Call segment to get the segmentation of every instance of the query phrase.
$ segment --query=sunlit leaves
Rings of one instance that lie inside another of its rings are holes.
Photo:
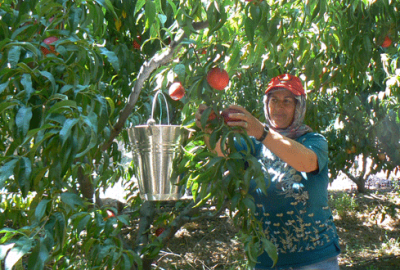
[[[126,106],[143,64],[170,45],[183,32],[186,36],[169,63],[156,69],[139,93],[127,125],[144,123],[151,112],[150,100],[155,88],[165,89],[168,83],[177,78],[185,82],[187,98],[171,105],[174,109],[174,122],[194,127],[193,115],[199,103],[209,103],[215,112],[230,103],[240,104],[262,120],[262,92],[270,78],[284,72],[301,75],[309,97],[307,123],[327,136],[331,145],[331,166],[333,175],[351,163],[354,156],[359,154],[372,155],[382,148],[371,130],[386,131],[378,136],[386,142],[394,139],[388,136],[396,131],[380,128],[394,123],[386,114],[398,104],[398,5],[397,1],[356,1],[350,5],[337,1],[180,1],[167,0],[109,1],[48,1],[20,1],[17,11],[6,4],[0,6],[0,101],[1,127],[0,186],[28,200],[32,190],[37,193],[27,217],[7,212],[0,218],[10,220],[17,226],[33,221],[42,222],[35,228],[28,268],[37,270],[50,261],[60,267],[73,267],[65,256],[75,256],[77,251],[70,247],[80,243],[85,257],[93,267],[113,268],[117,264],[123,269],[129,269],[135,260],[140,265],[139,254],[121,249],[121,241],[115,236],[121,223],[126,224],[126,219],[119,217],[105,221],[100,210],[87,211],[84,199],[76,194],[77,172],[82,168],[89,180],[98,186],[106,186],[121,177],[121,154],[116,143],[105,151],[99,147],[109,136],[122,108]],[[245,219],[242,227],[248,235],[243,239],[251,261],[255,260],[261,246],[273,259],[275,251],[271,243],[254,233],[258,228],[251,215],[255,204],[247,193],[251,180],[266,194],[266,183],[257,161],[250,154],[249,139],[239,132],[228,129],[218,118],[207,124],[210,109],[204,113],[201,122],[204,127],[208,124],[218,129],[209,135],[195,134],[179,166],[187,186],[200,204],[212,199],[220,207],[226,198],[238,221]],[[209,67],[224,66],[231,78],[230,88],[222,93],[214,93],[204,78]],[[49,36],[58,36],[54,54],[45,55],[40,52],[42,41]],[[204,147],[202,135],[209,136],[211,149],[222,142],[224,157],[218,157]],[[14,234],[2,231],[1,243],[29,236],[21,234],[27,230],[22,228]],[[248,151],[235,152],[234,141],[248,145]],[[195,31],[192,22],[208,22],[208,28]],[[383,48],[381,43],[388,34],[393,40],[392,46]],[[6,244],[0,252],[3,257],[14,247]],[[391,164],[380,162],[377,168],[391,169]],[[348,155],[345,149],[352,146],[357,150]],[[337,121],[343,125],[343,129],[334,129]],[[19,206],[23,205],[14,198],[9,200]],[[123,129],[120,139],[128,138]],[[150,251],[156,255],[159,246]],[[129,180],[133,173],[130,167]]]

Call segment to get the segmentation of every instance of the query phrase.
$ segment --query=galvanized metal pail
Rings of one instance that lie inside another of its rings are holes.
[[[135,165],[137,178],[138,178],[140,195],[142,199],[150,201],[158,201],[179,200],[184,194],[184,187],[176,185],[180,180],[175,171],[175,160],[181,151],[182,145],[188,136],[189,131],[181,126],[169,124],[169,114],[167,105],[168,121],[168,125],[156,125],[153,116],[156,98],[159,93],[164,97],[165,104],[167,102],[165,97],[161,92],[157,92],[153,100],[153,107],[152,114],[146,125],[139,125],[128,129],[128,133],[133,150],[133,157]]]

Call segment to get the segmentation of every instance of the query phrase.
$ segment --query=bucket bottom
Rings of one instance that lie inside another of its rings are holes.
[[[145,193],[141,193],[140,195],[141,199],[148,201],[162,201],[177,200],[181,200],[179,199],[183,196],[180,194],[157,194]]]
[[[186,192],[177,193],[173,194],[154,194],[150,193],[140,192],[140,197],[142,200],[151,201],[170,201],[185,200],[189,200],[193,199],[193,197],[190,192],[189,193],[187,189]]]

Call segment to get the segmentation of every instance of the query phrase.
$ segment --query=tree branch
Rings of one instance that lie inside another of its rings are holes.
[[[103,144],[102,149],[104,151],[109,148],[113,141],[118,135],[122,130],[127,119],[131,113],[137,101],[142,89],[145,82],[150,76],[152,72],[161,66],[166,64],[171,61],[176,51],[180,46],[182,42],[187,36],[184,32],[180,37],[173,41],[171,43],[166,51],[160,53],[155,55],[150,61],[144,63],[140,69],[135,83],[132,91],[128,98],[128,102],[123,110],[121,111],[120,116],[117,122],[113,127],[109,140]],[[208,22],[199,22],[191,24],[195,30],[200,30],[208,27]]]
[[[135,243],[134,251],[140,255],[141,251],[146,244],[147,246],[148,240],[148,233],[150,226],[150,225],[153,221],[155,212],[154,210],[154,206],[152,205],[150,201],[145,201],[142,205],[139,212],[140,214],[139,229],[137,235],[137,237]]]

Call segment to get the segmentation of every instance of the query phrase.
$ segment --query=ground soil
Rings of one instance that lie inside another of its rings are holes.
[[[400,203],[399,194],[395,191],[375,191],[367,195],[358,195],[351,191],[330,191],[331,201],[336,203],[332,205],[335,221],[338,231],[342,253],[339,258],[340,269],[352,269],[356,270],[375,269],[400,269],[400,222],[399,215]],[[245,258],[242,245],[236,236],[238,232],[227,215],[222,215],[211,220],[188,223],[179,230],[167,246],[163,248],[153,265],[155,269],[242,269]],[[346,198],[339,206],[335,199]]]

